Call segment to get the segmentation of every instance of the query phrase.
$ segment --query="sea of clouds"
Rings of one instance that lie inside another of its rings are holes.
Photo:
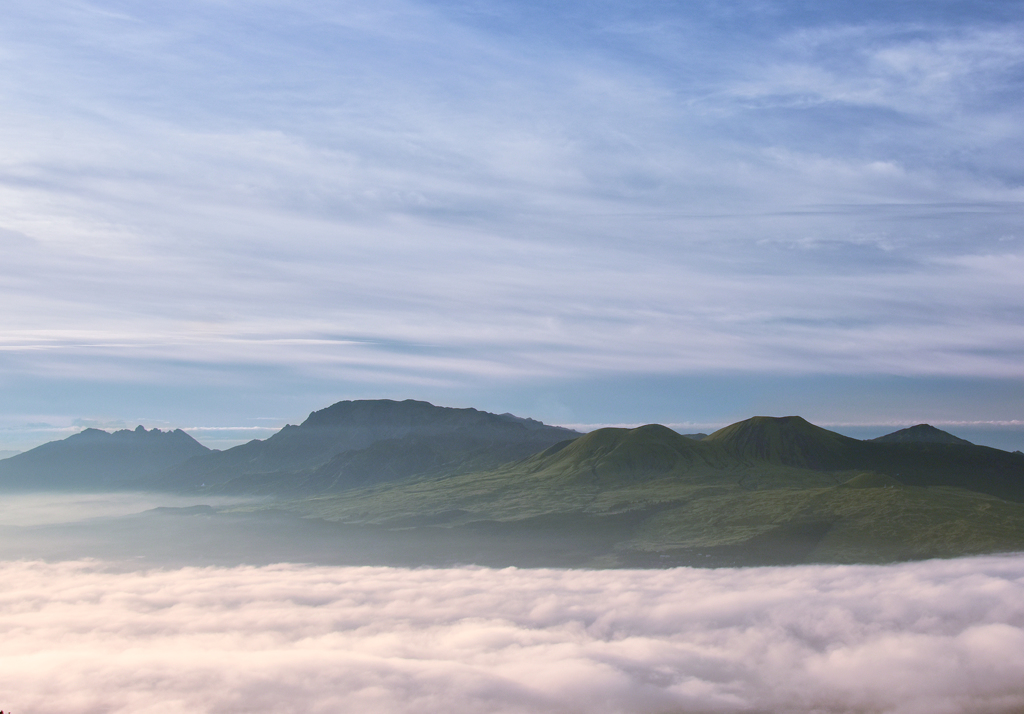
[[[363,713],[482,712],[632,712],[878,712],[935,714],[1024,711],[1024,554],[882,566],[804,566],[787,568],[634,570],[419,569],[285,565],[251,567],[132,570],[99,561],[0,562],[0,708],[14,714],[191,712]]]

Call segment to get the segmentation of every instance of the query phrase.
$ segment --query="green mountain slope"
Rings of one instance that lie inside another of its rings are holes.
[[[978,446],[931,428],[926,429],[912,428],[873,441],[859,441],[815,426],[798,417],[755,417],[719,430],[699,443],[721,445],[726,452],[751,464],[766,463],[819,471],[872,471],[888,475],[905,484],[925,487],[947,486],[985,493],[1009,500],[1024,502],[1024,455]]]
[[[848,468],[851,464],[856,462],[864,447],[863,442],[818,427],[797,416],[779,418],[765,417],[754,417],[726,427],[708,436],[703,442],[719,445],[729,453],[749,461],[762,461],[776,464],[821,470]]]
[[[423,478],[352,490],[340,495],[293,501],[284,507],[307,516],[390,529],[472,534],[490,532],[515,543],[541,531],[555,543],[591,544],[584,560],[566,565],[761,564],[799,562],[876,562],[1024,549],[1024,504],[997,497],[992,491],[1015,494],[1024,476],[1024,457],[966,444],[860,442],[814,426],[802,419],[757,417],[724,429],[698,442],[658,425],[629,429],[604,429],[553,446],[525,460],[496,469],[439,478]]]
[[[148,483],[176,491],[275,495],[278,499],[238,509],[319,519],[360,542],[386,542],[395,562],[578,566],[745,565],[811,562],[878,562],[1024,549],[1024,455],[977,446],[922,424],[873,441],[858,441],[816,426],[799,417],[753,417],[698,440],[654,424],[632,429],[601,429],[584,435],[519,417],[405,401],[342,401],[271,437],[222,452],[210,452],[182,432],[86,432],[0,462],[0,486],[11,488],[137,488]]]
[[[596,430],[574,440],[560,443],[525,461],[517,468],[524,473],[555,479],[585,483],[613,484],[619,481],[648,480],[670,474],[681,476],[696,470],[721,467],[733,462],[720,450],[679,434],[661,425],[647,425],[635,429],[607,428]]]

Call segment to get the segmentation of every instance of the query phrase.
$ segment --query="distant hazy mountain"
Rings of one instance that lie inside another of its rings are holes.
[[[120,430],[112,433],[90,428],[63,440],[50,442],[0,461],[0,489],[13,490],[96,490],[146,487],[154,476],[172,466],[210,451],[183,431],[147,430],[141,426],[133,430]]]
[[[424,475],[462,473],[471,470],[492,468],[500,464],[525,458],[559,441],[579,436],[578,432],[507,414],[498,415],[469,408],[463,409],[440,407],[421,401],[361,400],[340,402],[313,413],[299,426],[289,425],[266,440],[256,440],[222,452],[211,452],[169,470],[159,478],[159,487],[188,490],[201,488],[240,493],[325,493],[373,483]]]
[[[972,445],[969,441],[965,440],[927,424],[919,424],[874,439],[871,441],[889,443],[934,443]]]

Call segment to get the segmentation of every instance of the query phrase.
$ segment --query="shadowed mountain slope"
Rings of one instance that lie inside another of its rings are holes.
[[[849,438],[813,425],[799,417],[755,417],[721,429],[698,443],[720,445],[726,452],[754,463],[767,463],[819,471],[872,471],[888,475],[907,485],[955,487],[985,493],[1013,501],[1024,502],[1024,455],[976,445],[926,425],[896,432],[892,437],[866,441]]]
[[[96,490],[147,487],[154,476],[167,468],[184,462],[196,456],[209,453],[208,449],[181,430],[167,431],[147,430],[140,426],[133,430],[120,430],[112,433],[90,428],[63,440],[50,442],[7,459],[0,461],[0,488],[8,490]]]
[[[165,472],[157,485],[173,489],[214,488],[235,492],[284,493],[322,493],[370,483],[420,475],[490,468],[509,461],[522,459],[559,441],[578,436],[577,432],[508,414],[498,415],[473,409],[438,407],[422,401],[363,400],[340,402],[313,413],[299,426],[288,426],[264,441],[257,440],[225,451],[207,454]]]
[[[919,424],[870,440],[874,442],[887,443],[932,443],[972,445],[972,443],[927,424]]]
[[[907,485],[927,487],[932,486],[956,487],[989,494],[1012,501],[1024,502],[1024,455],[972,444],[904,442],[864,442],[867,448],[855,467],[872,470],[887,474]]]

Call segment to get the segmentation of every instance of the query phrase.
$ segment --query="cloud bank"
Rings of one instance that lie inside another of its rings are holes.
[[[5,711],[71,714],[94,712],[456,712],[878,712],[906,714],[1009,713],[1024,710],[1024,555],[871,567],[821,566],[729,570],[597,571],[308,567],[297,565],[118,572],[99,561],[0,563],[0,705]]]

